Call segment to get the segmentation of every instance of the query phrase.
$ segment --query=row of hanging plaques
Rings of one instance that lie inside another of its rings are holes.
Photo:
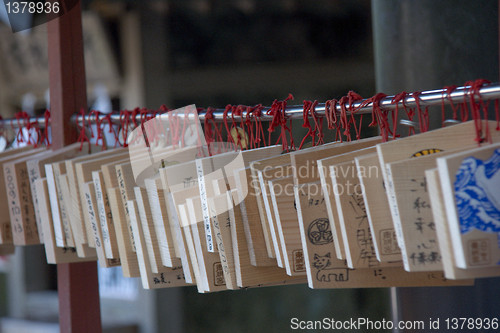
[[[500,131],[491,131],[491,142],[476,143],[477,122],[471,121],[387,142],[375,137],[348,142],[335,142],[286,153],[280,145],[240,151],[208,147],[199,140],[188,140],[192,145],[166,143],[157,128],[165,125],[158,116],[148,127],[156,129],[156,140],[147,133],[148,126],[140,126],[129,137],[129,147],[105,150],[85,142],[58,149],[26,147],[0,153],[1,210],[0,247],[3,254],[11,253],[16,245],[44,244],[48,263],[54,264],[97,260],[101,267],[121,266],[124,277],[140,277],[144,289],[196,285],[200,293],[252,287],[306,283],[312,288],[360,288],[367,287],[472,285],[474,278],[500,276]],[[194,111],[190,118],[195,127],[200,125]],[[482,122],[483,126],[496,127],[494,122]],[[198,133],[191,127],[190,136]],[[178,113],[186,117],[187,110]]]

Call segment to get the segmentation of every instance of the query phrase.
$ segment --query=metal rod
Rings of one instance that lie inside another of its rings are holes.
[[[465,96],[469,94],[470,86],[457,87],[448,97],[446,89],[442,89],[422,91],[419,97],[421,106],[441,105],[443,98],[446,105],[450,104],[450,98],[453,103],[458,103],[463,102]],[[500,99],[500,83],[495,83],[481,87],[479,91],[483,100]],[[303,114],[303,105],[287,106],[285,111],[288,118],[302,118]],[[17,128],[26,124],[25,120],[9,119],[4,120],[0,120],[0,126]],[[367,100],[363,100],[353,103],[353,108],[358,109],[356,114],[364,114],[372,112],[373,104],[370,103],[361,108],[358,108]],[[392,103],[394,96],[388,96],[380,100],[380,105],[382,109],[390,110],[395,108],[395,104]],[[405,105],[411,108],[416,106],[415,98],[409,94],[404,100]],[[219,121],[223,120],[224,109],[216,109],[213,113],[213,117],[215,121]],[[37,123],[41,127],[45,126],[45,117],[33,117],[29,119],[30,123]],[[316,113],[319,115],[325,115],[325,103],[321,103],[316,106]],[[117,113],[110,114],[111,121],[115,124],[120,124],[120,115]],[[71,119],[73,123],[81,123],[82,119],[82,115],[74,114]],[[85,122],[95,123],[96,119],[96,115],[85,115]],[[273,117],[265,112],[262,112],[261,120],[269,120]],[[200,120],[205,120],[205,112],[202,111],[198,116]],[[107,116],[101,113],[98,120],[104,121]],[[336,105],[337,112],[340,112],[340,105]],[[264,111],[270,108],[265,106]]]

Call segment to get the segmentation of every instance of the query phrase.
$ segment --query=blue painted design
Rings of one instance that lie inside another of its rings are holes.
[[[496,149],[491,157],[487,160],[483,161],[473,157],[469,157],[463,160],[461,166],[457,172],[454,184],[455,194],[455,198],[460,225],[461,234],[464,234],[475,229],[487,232],[496,232],[500,237],[500,149]]]

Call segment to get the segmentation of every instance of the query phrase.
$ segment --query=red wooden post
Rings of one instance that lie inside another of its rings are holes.
[[[53,148],[60,148],[77,140],[77,132],[70,120],[71,116],[82,108],[87,109],[85,68],[84,63],[81,15],[81,7],[79,1],[69,12],[58,18],[48,22],[48,50],[52,136]],[[96,262],[88,262],[84,263],[58,264],[58,286],[60,331],[75,333],[98,333],[102,332],[101,325],[99,293]]]

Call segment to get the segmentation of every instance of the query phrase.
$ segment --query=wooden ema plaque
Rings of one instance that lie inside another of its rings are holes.
[[[393,219],[397,224],[398,214],[396,199],[392,182],[388,175],[387,164],[408,159],[413,159],[447,150],[472,148],[477,145],[475,140],[476,136],[474,121],[470,121],[449,127],[434,130],[413,136],[387,142],[377,145],[377,150],[382,170],[383,177],[385,182],[391,215]],[[396,230],[397,237],[400,248],[404,247],[404,240],[401,233]],[[492,131],[492,138],[497,141],[500,136],[500,132]],[[496,122],[492,121],[488,121],[488,125],[492,128],[496,127]],[[399,175],[392,174],[393,178]],[[424,171],[422,169],[422,176]]]
[[[329,223],[320,184],[316,182],[296,186],[295,191],[301,235],[304,250],[309,288],[358,288],[420,286],[439,286],[470,285],[474,282],[470,280],[446,280],[442,272],[418,272],[410,273],[399,267],[351,269],[347,267],[346,261],[335,258],[332,254],[331,239],[325,234],[321,237],[313,237],[308,230],[328,230],[324,228],[308,228],[312,225]]]
[[[329,220],[335,222],[330,226],[333,243],[335,250],[335,254],[337,259],[346,259],[345,247],[344,240],[341,233],[340,226],[334,221],[338,221],[338,214],[336,201],[333,193],[332,184],[330,173],[330,168],[323,164],[323,160],[317,160],[318,172],[320,176],[320,180],[327,210]]]
[[[11,245],[13,244],[12,234],[12,230],[10,220],[4,219],[6,221],[0,220],[0,244]],[[11,156],[26,153],[34,148],[30,146],[4,151],[0,153],[0,173],[3,173],[2,161],[8,161]],[[5,181],[3,175],[0,175],[0,185],[4,185],[0,187],[0,198],[4,199],[0,207],[8,210],[7,192],[5,188]]]
[[[214,195],[210,185],[214,175],[223,175],[222,171],[220,168],[229,163],[239,154],[235,152],[232,152],[199,159],[195,161],[197,176],[198,180],[199,194],[201,201],[204,226],[205,232],[204,230],[206,246],[209,252],[216,252],[217,250],[213,240],[212,229],[208,204],[208,195]],[[217,157],[218,168],[215,168],[214,164],[214,158]],[[212,192],[207,194],[207,190]]]
[[[203,223],[201,201],[199,197],[199,190],[197,186],[192,186],[172,193],[173,201],[179,221],[184,237],[184,241],[189,252],[188,257],[196,277],[197,286],[200,292],[211,292],[225,290],[225,281],[221,281],[220,276],[221,272],[220,258],[218,253],[209,252],[206,246],[203,229],[204,227]]]
[[[144,223],[149,224],[150,213],[145,216],[146,207],[144,207],[144,201],[142,197],[137,197],[135,190],[136,185],[132,170],[131,163],[127,162],[115,166],[118,182],[122,197],[122,201],[127,203],[124,209],[128,210],[128,202],[133,200],[137,208],[140,205],[136,210],[138,221],[141,225],[141,231],[143,231],[142,220],[147,219]],[[146,250],[144,254],[148,256],[151,255],[148,259],[149,269],[154,273],[158,272],[160,266],[162,266],[160,257],[157,252],[153,252],[154,250],[151,244],[143,243]],[[135,233],[131,233],[133,237],[132,244],[133,249],[137,247],[135,236]],[[130,211],[129,214],[129,223],[130,219]],[[147,252],[151,250],[151,253]],[[137,260],[140,260],[139,256]]]
[[[88,152],[89,143],[84,143],[83,147],[80,143],[67,146],[62,149],[54,151],[47,151],[41,158],[31,159],[26,162],[29,176],[31,190],[33,205],[40,241],[43,242],[43,229],[41,225],[41,221],[38,215],[39,210],[36,195],[36,190],[34,183],[38,178],[46,178],[44,164],[50,163],[74,157],[85,154]],[[81,146],[83,150],[79,150]]]
[[[378,260],[382,262],[402,262],[401,251],[398,245],[388,201],[387,196],[380,194],[386,192],[379,160],[377,153],[355,157],[355,161],[358,173],[359,180],[364,190],[362,192],[376,255]]]
[[[120,160],[127,156],[128,153],[126,149],[118,151],[114,154],[97,158],[93,158],[77,162],[73,164],[75,177],[79,188],[83,187],[83,183],[91,182],[93,181],[92,176],[92,171],[100,171],[101,165],[115,161]],[[80,232],[88,234],[92,234],[90,219],[90,217],[87,210],[82,210],[83,214],[83,225],[81,230],[77,224],[77,232]],[[85,202],[83,191],[79,192],[81,202]],[[89,240],[89,246],[95,245]],[[80,239],[84,239],[83,237]]]
[[[290,153],[291,161],[293,168],[294,179],[297,185],[312,182],[320,181],[317,165],[317,160],[340,154],[342,154],[356,150],[373,146],[381,141],[380,137],[374,137],[356,141],[341,143],[332,143],[321,146],[311,148],[293,152]]]
[[[101,169],[109,202],[113,223],[115,228],[115,234],[122,270],[124,277],[139,277],[140,275],[136,252],[129,220],[128,212],[125,208],[126,204],[123,200],[120,190],[120,186],[116,170],[116,165],[125,163],[129,160],[121,160],[102,165]]]
[[[330,166],[343,162],[350,161],[356,156],[370,152],[362,149],[370,146],[371,147],[380,141],[379,137],[369,141],[362,141],[344,144],[339,144],[335,147],[328,150],[333,150],[333,153],[328,157],[317,160],[317,174],[321,183],[329,218],[331,222],[331,231],[337,259],[346,259],[346,250],[350,244],[346,244],[346,238],[340,227],[339,217],[342,212],[338,211],[339,207],[337,203],[337,199],[334,193],[334,188],[332,188],[332,180],[330,170]],[[314,172],[314,170],[309,170],[307,164],[297,167],[308,172]],[[346,184],[341,184],[342,189]],[[358,153],[358,148],[360,153]]]
[[[258,179],[252,178],[252,173],[250,169],[250,164],[255,161],[275,156],[281,154],[282,150],[282,146],[270,146],[251,150],[242,151],[241,154],[243,165],[238,165],[234,162],[224,168],[229,185],[231,190],[237,190],[237,200],[243,221],[243,225],[252,261],[256,266],[270,266],[275,265],[275,261],[266,256],[265,247],[257,247],[254,243],[254,237],[258,245],[262,241],[262,235],[258,227],[262,225],[258,211],[254,210],[258,207],[257,199],[255,195],[255,187],[251,184]]]
[[[89,219],[90,229],[92,233],[96,247],[97,256],[100,267],[107,268],[109,267],[120,266],[120,259],[116,258],[108,259],[106,256],[102,239],[102,231],[100,223],[98,221],[98,216],[96,199],[95,190],[93,182],[89,182],[81,184],[80,188],[83,192],[84,204],[84,208],[88,213]]]
[[[57,247],[76,247],[77,239],[75,240],[73,228],[68,223],[66,206],[61,202],[62,196],[61,176],[65,175],[66,172],[64,164],[60,166],[60,168],[54,166],[50,164],[45,165],[46,180],[49,192],[49,200],[53,217],[54,229]]]
[[[285,268],[288,275],[293,276],[301,276],[306,275],[306,271],[304,257],[300,235],[300,231],[295,203],[293,177],[289,176],[284,178],[273,179],[268,182],[274,215],[280,242],[281,249],[283,253]],[[288,168],[290,174],[291,172],[291,167]]]
[[[136,205],[138,210],[137,211],[142,230],[148,257],[152,272],[157,274],[162,266],[163,266],[160,253],[159,246],[152,218],[151,208],[147,199],[146,190],[137,186],[133,188]]]
[[[189,217],[188,226],[184,226],[184,228],[190,228],[193,238],[200,271],[200,275],[205,282],[207,287],[206,291],[209,292],[227,290],[226,283],[223,272],[223,269],[219,253],[213,253],[208,251],[205,245],[203,237],[204,235],[204,230],[200,196],[190,198],[186,198],[186,209]]]
[[[250,255],[251,261],[254,266],[272,266],[276,265],[276,260],[273,258],[269,258],[265,243],[261,220],[257,200],[257,193],[252,183],[259,180],[254,178],[250,168],[250,167],[238,170],[234,170],[234,175],[240,207],[242,215],[245,234],[249,248],[248,250]],[[242,195],[247,192],[246,196]]]
[[[295,185],[311,182],[318,182],[321,180],[318,166],[317,165],[318,160],[364,148],[370,147],[381,141],[380,137],[376,137],[345,143],[333,143],[321,146],[300,151],[293,152],[290,154],[293,171]],[[329,222],[327,232],[329,232],[332,238],[332,242],[327,245],[332,247],[331,253],[336,256],[335,244],[333,242],[333,227]],[[326,204],[331,204],[330,202],[326,202]]]
[[[0,186],[1,192],[0,209],[5,212],[9,212],[9,214],[5,214],[0,220],[0,240],[1,244],[13,244],[13,234],[18,234],[19,241],[22,242],[24,237],[24,231],[20,214],[21,214],[21,208],[12,199],[18,197],[17,190],[17,176],[12,172],[8,175],[5,174],[4,166],[9,162],[25,157],[37,154],[45,150],[42,148],[38,148],[36,149],[31,149],[18,151],[16,150],[1,153],[0,158]],[[36,229],[35,231],[30,233],[35,237],[35,232],[38,233]],[[16,227],[17,231],[12,230]]]
[[[25,162],[31,158],[38,158],[44,155],[44,150],[38,153],[26,155],[17,159],[4,163],[3,168],[5,178],[5,182],[8,189],[8,201],[14,245],[26,245],[41,244],[38,231],[31,192],[28,168]]]
[[[171,230],[176,256],[180,258],[186,280],[191,283],[197,283],[195,268],[197,270],[197,265],[191,265],[190,255],[187,242],[186,237],[181,227],[180,217],[177,210],[174,200],[173,195],[170,191],[169,183],[168,182],[171,172],[166,170],[171,168],[171,167],[159,169],[160,175],[164,190],[165,190],[165,202],[167,209],[167,213],[169,224]]]
[[[55,192],[59,206],[60,210],[60,218],[62,222],[63,230],[63,234],[65,242],[71,247],[75,247],[75,242],[71,224],[69,220],[69,203],[66,199],[68,198],[67,195],[69,192],[69,187],[66,174],[62,174],[57,176],[53,176],[55,179]],[[49,189],[49,195],[50,193],[50,187]]]
[[[114,155],[122,153],[127,150],[121,148],[111,150],[103,151],[87,156],[78,157],[57,163],[53,163],[52,166],[53,170],[65,168],[67,176],[67,180],[70,192],[70,200],[71,208],[69,211],[69,218],[72,228],[74,238],[76,242],[77,251],[79,251],[79,246],[83,251],[85,248],[84,243],[90,247],[95,248],[94,239],[93,237],[87,237],[87,233],[84,216],[82,208],[82,199],[78,181],[76,175],[75,164],[84,161],[88,161],[91,159],[96,159],[110,157]],[[87,177],[87,182],[91,181],[91,177]],[[103,162],[104,164],[108,162]]]
[[[131,245],[131,249],[136,253],[136,248],[134,234],[132,231],[130,216],[128,209],[128,201],[134,198],[133,188],[135,185],[135,181],[133,177],[131,166],[129,161],[117,164],[114,166],[119,189],[125,213],[125,220],[127,224],[129,239]]]
[[[233,171],[248,167],[251,162],[256,160],[261,159],[279,154],[282,149],[278,146],[270,146],[251,150],[235,152],[230,152],[200,159],[196,161],[197,165],[197,172],[199,180],[200,194],[203,206],[203,214],[207,239],[207,245],[210,251],[215,251],[213,247],[213,242],[211,234],[211,228],[210,217],[206,195],[206,188],[211,184],[213,180],[225,174],[228,179],[234,179]],[[235,199],[239,201],[249,200],[249,204],[252,205],[253,198],[248,198],[248,189],[247,182],[239,183],[246,192]],[[232,189],[238,190],[236,182],[230,182],[229,184]],[[249,217],[245,215],[246,223],[247,227],[255,221],[249,222]],[[270,263],[264,256],[262,264],[266,265]],[[242,208],[239,204],[238,209],[245,209],[246,206]],[[251,216],[250,218],[256,218],[256,216]]]
[[[110,204],[110,208],[113,216],[113,222],[115,226],[116,237],[122,271],[124,277],[140,277],[139,265],[136,252],[132,247],[132,243],[130,241],[129,230],[129,226],[125,217],[125,211],[123,208],[123,203],[119,188],[107,188],[107,192]]]
[[[269,258],[276,258],[276,254],[274,249],[270,227],[272,225],[272,221],[268,221],[268,218],[264,201],[262,187],[258,171],[262,172],[276,166],[286,165],[290,163],[290,158],[289,154],[281,154],[281,155],[274,157],[255,161],[250,163],[250,167],[254,181],[252,183],[256,194],[256,198],[260,219],[261,220],[263,237],[265,244],[264,244]],[[262,243],[257,243],[257,240],[254,240],[254,247],[262,247]],[[268,176],[265,172],[263,175]],[[279,177],[271,177],[275,179]]]
[[[209,203],[211,218],[213,224],[214,238],[217,244],[225,282],[227,289],[237,289],[235,261],[231,235],[231,225],[230,210],[232,210],[232,200],[228,191],[226,193],[209,198]]]
[[[500,267],[484,267],[465,269],[457,268],[450,232],[450,227],[446,215],[445,206],[438,169],[435,169],[429,169],[425,171],[430,199],[432,203],[432,210],[442,259],[445,277],[449,279],[468,279],[500,276]]]
[[[241,215],[241,211],[237,206],[237,194],[234,190],[227,192],[227,179],[213,180],[218,187],[217,195],[222,195],[228,193],[231,197],[227,207],[234,207],[228,211],[230,220],[231,234],[235,264],[237,285],[241,288],[268,285],[293,284],[304,283],[304,277],[292,277],[287,275],[284,269],[274,266],[255,266],[251,264]]]
[[[197,284],[199,292],[208,292],[210,288],[207,278],[200,269],[200,265],[199,260],[203,260],[203,256],[198,259],[194,241],[193,232],[190,227],[182,227],[190,225],[190,216],[187,207],[184,207],[185,213],[181,212],[180,205],[186,205],[186,198],[200,197],[200,192],[198,184],[196,162],[193,160],[164,168],[160,170],[167,206],[167,213],[174,242],[174,247],[177,242],[176,252],[183,262],[183,268],[186,264],[186,271],[189,271],[193,279]],[[201,210],[203,207],[196,207]],[[206,248],[206,241],[204,247]]]
[[[165,191],[162,187],[161,179],[157,178],[158,179],[145,179],[145,183],[150,207],[151,207],[155,231],[158,239],[160,253],[163,265],[169,267],[180,266],[181,262],[180,258],[176,256],[174,242],[169,220],[165,198]]]
[[[499,267],[500,261],[500,248],[499,244],[500,224],[500,143],[494,143],[478,148],[471,149],[447,156],[438,158],[437,162],[451,239],[457,267],[474,269],[483,268]]]
[[[182,255],[189,261],[188,265],[192,272],[199,293],[207,293],[209,288],[207,280],[200,275],[201,273],[193,237],[192,233],[189,227],[185,228],[181,226],[180,228],[184,238],[183,242],[185,243],[186,253]],[[186,208],[186,203],[177,205],[177,207],[179,222],[184,224],[184,221],[189,222],[189,217]]]
[[[170,201],[173,204],[171,192],[183,189],[194,187],[198,188],[198,182],[195,160],[169,166],[160,169],[159,174],[160,174],[161,188],[163,191],[166,209],[168,224],[170,228],[170,234],[172,235],[173,249],[176,257],[181,258],[184,252],[184,243],[181,244],[177,241],[183,239],[176,236],[181,231],[177,228],[178,222],[173,224],[172,219],[178,219],[176,207],[170,205]]]
[[[47,263],[51,264],[70,263],[75,262],[92,261],[96,258],[79,258],[74,248],[63,248],[57,247],[55,240],[55,236],[53,228],[51,208],[48,202],[49,195],[48,192],[47,182],[45,178],[38,178],[32,183],[32,187],[36,187],[38,208],[38,212],[41,226],[43,229],[43,239],[47,262]]]
[[[325,179],[330,186],[325,186],[322,182],[322,189],[327,188],[330,192],[330,198],[334,198],[333,202],[336,206],[335,210],[337,213],[333,224],[335,229],[340,230],[340,234],[344,248],[345,258],[349,268],[363,268],[397,266],[401,266],[401,263],[386,263],[382,264],[377,260],[363,197],[363,189],[360,183],[356,166],[354,160],[355,157],[375,152],[375,147],[370,147],[338,155],[318,161],[318,167],[326,168],[328,166],[328,171],[329,179]]]
[[[366,148],[358,151],[337,156],[329,160],[333,165],[329,166],[331,186],[331,195],[334,196],[337,209],[337,215],[334,224],[340,226],[341,236],[343,240],[345,255],[348,267],[353,268],[365,268],[376,267],[380,265],[376,257],[370,229],[365,208],[365,204],[362,195],[362,189],[359,183],[353,158],[367,153],[374,152],[374,148]]]
[[[119,258],[119,254],[116,237],[116,233],[106,188],[104,183],[102,171],[93,171],[92,175],[95,191],[99,220],[102,230],[103,242],[106,258]]]
[[[149,262],[149,256],[148,256],[141,222],[137,212],[137,207],[134,200],[129,200],[127,203],[130,219],[135,241],[142,284],[144,289],[154,289],[172,287],[185,286],[187,284],[184,278],[182,267],[176,267],[170,268],[163,266],[160,267],[158,273],[153,273],[151,269],[151,265]]]
[[[437,238],[427,183],[424,170],[436,167],[436,158],[448,154],[454,150],[436,153],[416,159],[411,159],[386,164],[388,178],[392,182],[393,190],[396,196],[395,205],[395,214],[393,220],[396,232],[403,242],[400,246],[405,270],[410,271],[442,271],[443,267],[439,244]]]
[[[269,231],[271,243],[276,259],[276,264],[280,267],[285,268],[285,263],[284,254],[281,248],[281,242],[276,220],[277,220],[272,204],[271,194],[268,182],[273,179],[279,178],[290,175],[291,167],[280,165],[271,167],[268,159],[263,164],[268,165],[261,170],[262,164],[254,166],[258,178],[260,189],[260,199],[263,205],[264,213],[266,217],[263,223],[267,224],[262,228],[268,232]],[[286,160],[290,161],[289,155],[286,155]],[[284,158],[279,158],[280,161],[285,160]],[[278,160],[277,157],[274,161]]]

